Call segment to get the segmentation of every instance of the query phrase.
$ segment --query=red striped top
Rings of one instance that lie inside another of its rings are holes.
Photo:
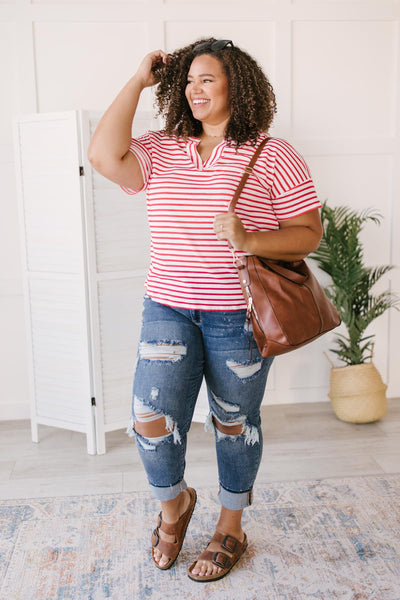
[[[255,150],[250,142],[237,150],[224,141],[215,148],[209,158],[203,163],[197,151],[199,138],[180,139],[167,137],[163,132],[148,132],[137,139],[132,139],[130,148],[139,161],[145,182],[142,190],[147,190],[147,205],[151,239],[151,262],[146,282],[148,296],[160,303],[183,308],[215,310],[238,310],[246,307],[227,241],[218,241],[212,227],[215,215],[226,211],[244,170]],[[273,137],[264,148],[243,190],[235,210],[248,231],[279,229],[279,222],[320,207],[310,173],[304,160],[288,142]],[[123,188],[130,195],[138,192],[127,188]],[[258,141],[265,138],[263,133]]]

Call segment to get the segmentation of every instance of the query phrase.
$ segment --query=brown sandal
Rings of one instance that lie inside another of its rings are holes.
[[[247,547],[247,537],[245,533],[243,542],[239,542],[236,538],[216,532],[209,543],[206,549],[190,567],[188,575],[191,580],[203,582],[215,581],[221,579],[227,575],[243,554]],[[217,573],[209,576],[193,575],[192,571],[198,560],[203,560],[212,562],[215,565],[222,568],[222,572]],[[221,549],[216,551],[211,551],[207,549],[212,542],[217,542],[220,546]],[[229,551],[229,557],[223,550]]]
[[[192,515],[196,502],[197,497],[196,492],[193,488],[186,488],[191,498],[187,509],[175,523],[167,523],[162,520],[162,512],[159,513],[159,518],[157,526],[153,532],[151,540],[152,546],[152,554],[153,560],[157,567],[162,570],[167,570],[172,566],[179,554],[185,537],[186,531]],[[160,566],[155,559],[153,551],[156,546],[162,554],[168,557],[168,561],[165,566]],[[162,539],[159,535],[160,530],[168,535],[175,535],[175,542],[168,542]]]

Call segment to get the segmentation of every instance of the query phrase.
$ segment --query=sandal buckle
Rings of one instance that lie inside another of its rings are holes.
[[[236,539],[231,536],[227,535],[226,535],[221,544],[223,548],[231,553],[235,553],[237,549],[238,545],[238,543]]]
[[[224,569],[228,568],[230,565],[230,560],[228,556],[221,552],[217,551],[214,555],[212,561],[215,565],[220,567]],[[218,559],[219,556],[223,557],[223,562],[221,562],[221,559]]]
[[[153,534],[155,536],[156,540],[153,544],[152,542],[152,547],[156,547],[159,543],[160,539],[159,537],[158,530],[156,529],[154,529]]]

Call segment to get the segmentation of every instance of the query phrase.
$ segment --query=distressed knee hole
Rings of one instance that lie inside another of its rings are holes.
[[[175,443],[181,443],[181,438],[177,426],[170,415],[164,414],[160,411],[145,403],[135,395],[133,404],[135,419],[131,419],[130,427],[128,427],[128,433],[131,435],[137,434],[142,437],[147,439],[151,444],[157,444],[161,442],[172,434]],[[153,399],[156,389],[158,397],[158,392],[157,388],[152,388],[151,393]]]
[[[240,416],[236,419],[231,421],[225,421],[223,422],[218,419],[213,412],[210,412],[206,418],[205,427],[205,431],[212,432],[216,431],[218,440],[228,436],[238,436],[242,434],[244,430],[246,417],[244,416]]]
[[[211,411],[206,419],[205,426],[205,430],[209,432],[215,432],[216,436],[217,442],[228,439],[233,442],[244,436],[245,444],[250,445],[254,445],[260,441],[259,432],[257,427],[248,423],[245,416],[240,416],[234,421],[220,422]]]
[[[240,435],[242,432],[243,424],[245,420],[245,417],[239,415],[240,407],[239,405],[228,402],[219,397],[211,390],[211,395],[212,399],[215,404],[215,411],[211,410],[211,411],[206,422],[206,430],[212,431],[216,428],[221,433],[228,435]],[[222,421],[219,420],[216,415],[218,413],[227,415],[227,419]],[[236,418],[234,417],[228,418],[232,413],[236,413]]]
[[[252,363],[239,363],[235,361],[231,360],[227,360],[226,363],[227,367],[241,380],[245,380],[251,377],[261,370],[262,362],[260,361]]]
[[[181,361],[187,352],[186,346],[177,342],[167,342],[140,342],[139,347],[139,358],[141,359],[168,362],[172,362],[172,363]]]
[[[134,428],[136,432],[143,437],[150,438],[158,438],[167,436],[171,433],[166,427],[165,418],[153,413],[157,418],[153,421],[149,422],[145,422],[141,421],[140,416],[136,415],[136,419],[134,424]]]
[[[239,435],[243,432],[243,427],[242,423],[238,424],[234,423],[229,423],[223,424],[219,421],[213,415],[212,419],[213,425],[222,433],[228,435]]]

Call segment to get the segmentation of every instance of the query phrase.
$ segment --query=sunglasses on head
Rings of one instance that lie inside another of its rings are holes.
[[[197,45],[193,49],[193,54],[197,54],[205,52],[216,52],[224,49],[229,46],[234,47],[233,41],[229,40],[217,40],[212,42],[203,42]]]

